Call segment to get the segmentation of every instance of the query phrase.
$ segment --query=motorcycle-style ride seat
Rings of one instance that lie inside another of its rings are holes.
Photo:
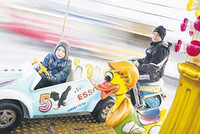
[[[163,79],[160,79],[160,80],[156,82],[148,83],[139,82],[140,91],[147,91],[150,92],[148,91],[153,92],[160,92],[161,88],[164,84]]]
[[[158,108],[148,108],[146,109],[137,109],[137,110],[139,117],[140,122],[144,125],[146,125],[158,122],[160,118],[160,109]]]
[[[161,78],[159,81],[147,83],[148,82],[139,82],[139,85],[142,86],[162,86],[164,83],[163,79]]]

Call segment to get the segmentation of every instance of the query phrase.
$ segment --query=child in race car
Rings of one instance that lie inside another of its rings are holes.
[[[42,79],[35,88],[36,89],[44,87],[51,86],[57,84],[62,83],[66,81],[69,74],[71,70],[71,65],[72,63],[70,59],[69,60],[70,47],[69,43],[65,41],[62,41],[58,42],[55,48],[53,53],[49,53],[44,59],[41,63],[46,69],[49,72],[50,76],[47,76],[47,75],[43,73],[41,74],[42,78]],[[38,71],[41,69],[38,67],[35,69]]]

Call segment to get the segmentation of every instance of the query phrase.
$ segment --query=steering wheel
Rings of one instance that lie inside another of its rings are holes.
[[[93,68],[91,64],[88,64],[85,66],[87,70],[87,74],[88,76],[86,77],[91,78],[93,74]]]
[[[47,76],[50,76],[49,72],[48,72],[44,66],[39,62],[38,61],[35,57],[33,57],[34,61],[33,61],[32,65],[37,64],[39,65],[40,69],[38,72],[39,72],[39,74],[45,73]]]

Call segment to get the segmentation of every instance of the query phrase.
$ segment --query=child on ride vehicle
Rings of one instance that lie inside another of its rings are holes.
[[[47,76],[47,75],[43,73],[42,75],[42,79],[39,83],[35,88],[36,89],[40,88],[57,84],[62,83],[66,81],[69,74],[71,70],[71,65],[72,63],[70,59],[69,58],[70,46],[68,42],[64,41],[59,41],[61,42],[58,42],[55,48],[53,53],[49,53],[44,59],[41,63],[46,69],[49,72],[50,76]],[[38,72],[40,68],[38,67],[36,69]]]
[[[164,69],[168,60],[168,59],[170,52],[170,48],[172,44],[164,41],[164,38],[166,34],[166,30],[163,26],[159,26],[155,28],[152,34],[152,41],[150,44],[150,48],[149,46],[146,50],[146,57],[139,59],[133,62],[138,68],[140,76],[139,79],[139,81],[150,82],[155,82],[160,80],[164,73]]]
[[[153,30],[152,37],[152,42],[151,42],[149,47],[146,50],[146,56],[143,58],[135,60],[132,60],[133,64],[138,68],[139,72],[139,81],[138,79],[139,84],[156,82],[160,80],[162,77],[163,76],[165,67],[169,57],[170,52],[170,48],[172,44],[164,41],[164,40],[166,33],[166,29],[162,26],[158,26]],[[130,91],[131,97],[132,95],[131,99],[134,105],[135,105],[136,100],[138,100],[138,107],[142,107],[145,108],[147,103],[147,107],[158,107],[160,104],[161,103],[159,99],[156,97],[155,96],[147,98],[143,101],[144,96],[150,94],[146,92],[142,92],[139,90],[139,86],[137,83],[137,88],[134,89]]]

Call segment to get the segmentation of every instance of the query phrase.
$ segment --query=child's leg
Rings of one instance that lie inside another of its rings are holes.
[[[131,100],[134,107],[135,106],[137,108],[141,107],[145,107],[145,103],[142,99],[141,94],[140,96],[139,86],[138,82],[135,87],[132,89],[130,91]]]

